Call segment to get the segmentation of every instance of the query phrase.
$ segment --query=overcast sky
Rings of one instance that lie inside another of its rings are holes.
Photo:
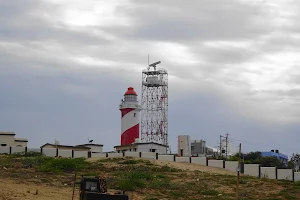
[[[149,53],[151,62],[162,61],[160,67],[167,69],[169,73],[169,139],[172,151],[177,151],[177,136],[181,134],[191,135],[192,139],[205,139],[210,146],[217,146],[219,135],[229,133],[236,147],[240,141],[244,151],[266,150],[277,149],[288,154],[299,151],[300,129],[300,58],[299,54],[300,48],[300,1],[296,0],[167,0],[108,0],[22,0],[16,1],[0,0],[0,131],[15,131],[18,137],[28,138],[30,147],[38,147],[46,143],[53,143],[55,138],[62,144],[73,144],[86,143],[88,138],[104,145],[104,150],[112,150],[114,145],[120,145],[120,118],[119,103],[128,87],[133,86],[141,98],[141,88],[142,70],[147,67]]]

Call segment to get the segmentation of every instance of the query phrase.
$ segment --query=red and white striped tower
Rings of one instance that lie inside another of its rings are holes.
[[[125,145],[134,143],[139,137],[140,135],[140,112],[141,108],[138,102],[136,93],[132,87],[129,87],[125,94],[124,95],[124,99],[121,100],[120,108],[121,114],[121,145]]]

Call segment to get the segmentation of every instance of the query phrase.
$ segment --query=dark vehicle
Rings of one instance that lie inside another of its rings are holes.
[[[79,200],[129,200],[128,196],[123,192],[124,193],[118,194],[120,193],[115,194],[111,194],[107,193],[106,180],[98,177],[82,177],[80,182],[77,182],[77,184],[80,184],[80,196]]]

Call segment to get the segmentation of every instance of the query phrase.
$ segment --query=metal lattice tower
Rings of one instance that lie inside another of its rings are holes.
[[[167,70],[163,69],[157,69],[156,66],[162,62],[159,61],[152,64],[146,69],[142,71],[142,96],[141,105],[142,109],[141,114],[141,138],[142,142],[153,142],[161,144],[168,146],[168,75]]]

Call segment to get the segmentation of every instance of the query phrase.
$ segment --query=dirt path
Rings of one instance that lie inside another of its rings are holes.
[[[20,181],[14,181],[7,179],[1,179],[0,182],[0,200],[54,200],[70,200],[72,197],[72,188],[65,186],[67,187],[59,187],[61,188],[41,185],[38,185],[30,183],[20,183]],[[36,196],[36,190],[38,190],[38,194]],[[78,195],[78,191],[74,194]],[[78,196],[75,196],[76,198],[74,199],[78,199]]]

